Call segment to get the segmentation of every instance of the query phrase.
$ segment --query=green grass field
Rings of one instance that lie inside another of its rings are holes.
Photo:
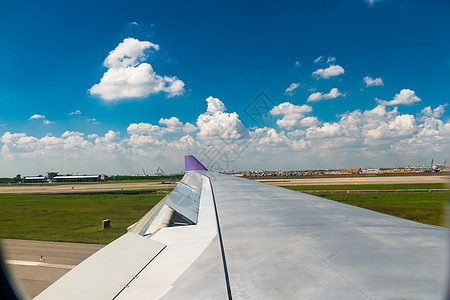
[[[321,197],[352,205],[383,213],[423,223],[445,227],[447,226],[445,214],[445,208],[448,203],[448,194],[441,192],[413,192],[391,193],[363,193],[341,194],[336,194],[327,192],[311,193],[312,194]]]
[[[116,195],[112,194],[92,195],[44,195],[22,194],[1,194],[0,199],[0,233],[2,238],[10,238],[55,241],[94,243],[109,243],[126,232],[126,228],[136,222],[166,195],[141,194],[137,195]],[[111,227],[101,231],[101,222],[105,219],[111,219]]]
[[[385,190],[443,189],[448,188],[448,185],[443,183],[425,183],[423,184],[364,184],[342,185],[308,185],[284,186],[284,188],[299,191],[318,191],[310,193],[314,195],[352,205],[399,217],[427,224],[445,227],[449,225],[446,221],[445,210],[448,197],[448,193],[442,192],[413,192],[391,193],[382,192]],[[349,194],[325,192],[333,190],[350,190],[354,191],[361,190],[378,190],[381,192],[373,193],[351,193]]]
[[[298,191],[313,190],[394,190],[417,189],[445,189],[449,187],[443,183],[424,183],[422,184],[363,184],[341,185],[306,185],[284,186],[280,186],[285,188]]]

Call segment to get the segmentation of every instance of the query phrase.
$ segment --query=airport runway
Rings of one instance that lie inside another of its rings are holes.
[[[68,184],[60,185],[50,185],[42,184],[28,185],[0,186],[0,194],[11,193],[30,193],[34,194],[65,193],[76,193],[116,191],[125,190],[162,189],[175,187],[174,183],[148,182],[141,182],[137,183],[115,183],[93,184],[79,184],[75,183],[72,185]]]
[[[109,191],[155,189],[172,188],[176,186],[176,183],[148,182],[141,182],[137,183],[115,183],[93,184],[54,185],[30,185],[0,186],[0,194],[9,193],[30,193],[39,194],[62,193],[108,192]],[[310,178],[288,179],[279,178],[273,179],[256,179],[259,181],[278,186],[289,185],[335,185],[358,184],[390,184],[395,183],[399,184],[406,183],[450,183],[450,178],[447,176],[389,176],[385,177],[347,177],[325,178]]]
[[[7,265],[8,265],[23,289],[30,298],[37,296],[42,291],[78,264],[106,245],[94,244],[68,243],[7,239],[1,240]],[[43,255],[43,259],[41,262],[41,255]]]
[[[345,177],[323,178],[311,178],[289,179],[284,179],[280,178],[274,179],[258,179],[258,181],[278,186],[303,185],[338,185],[361,184],[403,184],[426,183],[450,183],[450,178],[447,176],[387,176],[385,177]]]

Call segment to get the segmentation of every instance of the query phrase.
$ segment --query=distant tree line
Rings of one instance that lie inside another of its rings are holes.
[[[11,178],[6,178],[8,177],[2,178],[0,178],[0,183],[18,183],[22,182],[22,179],[21,174],[17,174],[15,177]]]
[[[0,178],[0,183],[8,183],[12,182],[13,178]]]

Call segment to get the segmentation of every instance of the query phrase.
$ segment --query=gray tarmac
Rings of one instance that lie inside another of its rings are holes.
[[[115,183],[93,184],[76,184],[52,185],[40,184],[26,185],[0,186],[0,194],[11,193],[16,193],[25,194],[29,193],[36,194],[48,194],[71,193],[101,192],[127,190],[159,189],[170,188],[176,187],[174,183],[163,184],[160,182],[142,182],[138,183]]]
[[[88,257],[106,245],[92,244],[70,243],[25,240],[7,239],[3,239],[1,243],[7,266],[8,266],[26,294],[31,298],[36,296],[50,285]],[[42,254],[43,260],[40,259]]]
[[[116,191],[122,190],[127,191],[149,189],[154,189],[171,188],[175,187],[176,183],[147,182],[141,182],[137,183],[116,183],[94,184],[53,185],[42,185],[4,186],[0,186],[0,194],[9,193],[24,193],[43,194],[74,193],[99,192]],[[399,184],[406,183],[450,183],[450,177],[446,176],[388,176],[384,177],[347,177],[325,178],[310,178],[288,179],[279,178],[273,179],[256,179],[259,181],[278,186],[289,185],[336,185],[359,184],[390,184],[395,183]]]

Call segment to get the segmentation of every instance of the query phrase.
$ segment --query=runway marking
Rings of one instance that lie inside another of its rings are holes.
[[[9,264],[14,265],[31,266],[46,267],[64,269],[72,269],[76,266],[74,265],[56,264],[41,262],[30,261],[12,260],[6,260],[6,263]]]

